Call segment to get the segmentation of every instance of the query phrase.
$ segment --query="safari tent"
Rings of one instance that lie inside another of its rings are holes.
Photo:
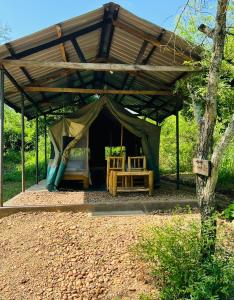
[[[136,117],[112,100],[106,97],[102,97],[101,99],[88,105],[81,109],[73,116],[63,118],[52,125],[49,129],[49,135],[53,145],[54,153],[53,158],[50,162],[47,177],[47,186],[49,190],[55,190],[63,178],[64,174],[71,175],[79,179],[79,176],[86,176],[91,182],[98,177],[100,183],[104,183],[106,175],[105,172],[106,167],[105,160],[105,146],[116,146],[125,147],[128,155],[134,156],[142,154],[146,156],[148,168],[154,171],[156,182],[159,182],[159,173],[158,169],[159,151],[160,127],[149,123]],[[95,171],[99,170],[99,174]]]

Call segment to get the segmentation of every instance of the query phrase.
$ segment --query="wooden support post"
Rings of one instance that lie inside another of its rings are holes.
[[[0,206],[3,206],[3,161],[4,143],[4,73],[3,69],[0,68]]]
[[[47,128],[46,119],[46,115],[44,115],[44,149],[45,153],[44,154],[45,158],[44,156],[45,171],[45,179],[47,176]]]
[[[152,196],[154,191],[154,176],[153,171],[149,171],[149,195]]]
[[[116,196],[117,192],[117,173],[118,172],[114,171],[112,173],[112,182],[111,187],[112,185],[111,191],[112,189],[112,195],[115,196]]]
[[[121,136],[120,143],[121,147],[120,151],[120,155],[123,156],[123,131],[124,129],[122,123],[121,125]]]
[[[39,140],[38,129],[38,113],[37,111],[36,120],[36,148],[35,146],[36,154],[36,184],[38,184],[39,180],[39,173],[38,158],[38,144]]]
[[[180,170],[179,163],[179,114],[177,110],[176,115],[176,187],[178,191],[179,189],[179,168]]]
[[[24,96],[22,93],[21,98],[21,169],[22,173],[21,177],[22,183],[22,192],[25,192],[25,131],[24,114]]]

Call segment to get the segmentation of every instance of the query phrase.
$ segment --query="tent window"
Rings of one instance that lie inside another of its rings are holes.
[[[116,146],[110,147],[106,146],[105,149],[105,159],[107,159],[107,157],[112,156],[126,156],[126,147],[124,146],[122,146],[122,152],[121,150],[121,146]]]

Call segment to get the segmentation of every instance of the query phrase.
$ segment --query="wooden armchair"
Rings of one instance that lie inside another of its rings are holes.
[[[113,171],[124,171],[125,167],[125,157],[121,156],[119,157],[108,157],[107,160],[107,164],[106,181],[106,185],[108,191],[109,189],[109,182],[110,172]]]
[[[134,157],[128,157],[128,171],[145,171],[146,169],[146,157],[144,156],[136,156]]]

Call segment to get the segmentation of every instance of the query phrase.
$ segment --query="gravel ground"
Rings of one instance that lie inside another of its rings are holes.
[[[92,217],[88,214],[78,213],[19,213],[0,220],[0,245],[1,253],[0,276],[0,300],[7,300],[14,299],[18,300],[37,299],[80,299],[84,300],[95,299],[130,299],[139,299],[139,295],[144,292],[150,293],[155,290],[152,280],[147,272],[148,268],[134,257],[130,249],[137,239],[140,232],[146,225],[153,224],[161,226],[170,220],[170,216],[151,215],[124,217]]]
[[[157,284],[152,281],[149,272],[149,267],[135,257],[131,249],[144,229],[149,225],[162,226],[173,219],[170,215],[153,215],[110,217],[94,217],[84,213],[47,213],[20,213],[0,219],[0,246],[1,252],[0,275],[0,300],[66,300],[70,299],[77,300],[137,300],[142,293],[154,293],[158,300]],[[220,222],[225,226],[219,226],[219,235],[224,237],[226,241],[224,245],[231,250],[234,246],[233,231],[234,223]],[[178,216],[185,221],[192,218],[199,218],[198,214],[182,214]]]
[[[163,183],[159,189],[156,189],[154,195],[149,197],[147,193],[120,193],[115,197],[111,196],[109,192],[103,191],[84,191],[68,192],[70,191],[62,192],[64,191],[56,192],[37,192],[29,191],[31,192],[22,193],[18,195],[4,204],[5,206],[14,205],[43,205],[66,204],[96,203],[112,202],[116,202],[139,201],[161,201],[180,200],[184,201],[189,200],[196,200],[196,195],[193,189],[181,186],[180,191],[176,190],[175,184],[167,183]]]

